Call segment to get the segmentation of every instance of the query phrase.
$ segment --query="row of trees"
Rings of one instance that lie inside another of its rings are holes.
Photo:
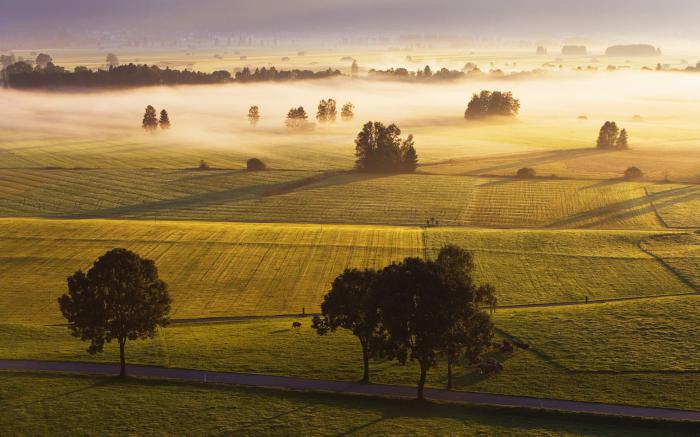
[[[615,122],[606,121],[602,127],[601,127],[597,141],[597,149],[614,150],[623,150],[628,148],[628,134],[625,128],[621,130],[620,129]]]
[[[495,288],[487,284],[477,287],[472,278],[474,265],[471,253],[454,246],[447,246],[441,250],[436,261],[410,257],[379,270],[347,270],[334,281],[321,306],[322,314],[314,317],[313,326],[321,336],[340,328],[348,330],[359,339],[363,357],[363,382],[370,382],[369,362],[371,358],[395,360],[403,364],[410,360],[418,362],[420,369],[417,393],[419,399],[424,399],[424,387],[428,371],[437,365],[438,359],[445,359],[448,369],[448,388],[452,388],[452,367],[463,361],[475,363],[491,343],[494,328],[487,310],[496,308]]]
[[[434,73],[429,66],[425,66],[425,67],[414,72],[404,68],[392,68],[385,70],[370,69],[368,73],[370,77],[381,78],[405,80],[430,81],[442,81],[459,79],[465,77],[465,72],[456,70],[450,70],[446,68],[442,68]]]
[[[143,129],[149,132],[154,132],[159,127],[164,130],[168,130],[171,126],[171,122],[168,114],[165,109],[161,110],[159,119],[157,115],[156,109],[152,105],[148,105],[146,108],[143,119],[142,124]]]
[[[277,70],[274,66],[268,69],[265,67],[257,68],[252,72],[250,68],[246,67],[240,71],[235,73],[235,80],[241,82],[276,81],[315,79],[320,79],[333,77],[342,75],[341,71],[329,69],[317,72],[296,69],[287,71],[283,70]]]
[[[221,70],[210,73],[166,68],[162,69],[156,66],[129,64],[120,65],[116,57],[107,59],[108,69],[93,70],[80,66],[71,71],[53,64],[50,55],[39,55],[35,66],[23,61],[4,66],[3,76],[9,86],[17,88],[64,87],[110,87],[194,84],[212,84],[236,81],[244,82],[261,81],[274,81],[318,79],[342,75],[339,70],[328,70],[317,72],[306,70],[279,71],[273,67],[269,69],[263,68],[252,72],[247,68],[235,74],[235,78],[227,71]]]
[[[349,330],[360,340],[364,366],[363,381],[370,381],[369,362],[371,358],[382,358],[402,362],[415,361],[419,363],[418,397],[422,399],[427,372],[442,358],[448,362],[448,387],[452,387],[451,376],[452,366],[464,360],[473,364],[492,341],[493,325],[486,310],[495,308],[496,300],[494,287],[487,285],[476,286],[472,278],[474,263],[470,253],[453,245],[441,249],[436,261],[410,257],[379,270],[347,270],[335,279],[330,292],[324,298],[321,315],[314,317],[313,326],[321,336],[340,328]],[[125,348],[127,341],[153,338],[158,328],[168,325],[171,302],[167,284],[160,279],[154,262],[125,249],[113,249],[97,259],[87,273],[80,270],[67,279],[68,291],[58,299],[60,311],[67,321],[72,335],[90,343],[87,351],[91,354],[102,352],[106,343],[118,342],[120,354],[120,376],[126,376]]]
[[[473,95],[464,114],[465,119],[472,120],[482,119],[495,116],[508,117],[516,117],[520,109],[520,104],[519,100],[515,98],[511,92],[491,91],[485,90]]]
[[[412,172],[416,170],[418,163],[418,156],[414,146],[413,135],[409,135],[406,139],[401,139],[401,129],[395,124],[386,126],[380,122],[370,122],[364,125],[362,130],[358,134],[355,141],[356,151],[355,150],[356,162],[355,166],[358,171],[391,173]]]

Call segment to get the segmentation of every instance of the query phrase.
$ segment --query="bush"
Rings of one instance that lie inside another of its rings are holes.
[[[624,174],[624,178],[628,180],[640,179],[644,176],[642,171],[638,168],[634,166],[632,166],[627,169]]]
[[[202,170],[205,171],[210,169],[210,165],[203,160],[200,160],[200,162],[198,166],[198,170]]]
[[[516,174],[516,177],[522,179],[528,179],[536,177],[536,171],[532,168],[525,167],[518,170]]]
[[[267,168],[265,163],[259,159],[257,158],[252,158],[247,160],[247,170],[250,171],[261,171],[266,169]]]

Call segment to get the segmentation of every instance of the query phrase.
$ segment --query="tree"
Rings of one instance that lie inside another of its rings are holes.
[[[628,147],[628,134],[626,130],[627,129],[622,129],[619,136],[616,141],[615,146],[618,149],[627,149]]]
[[[106,62],[107,66],[111,68],[119,66],[120,63],[118,58],[116,54],[112,53],[108,53],[106,57]]]
[[[379,122],[367,122],[358,134],[355,141],[356,149],[356,170],[371,172],[392,172],[413,171],[417,162],[412,136],[405,141],[401,139],[401,131],[397,125],[393,124],[386,126]],[[410,159],[410,162],[405,162],[404,159]]]
[[[304,129],[308,127],[308,115],[302,106],[295,108],[291,108],[288,112],[285,124],[289,130],[300,130]]]
[[[102,352],[105,344],[117,339],[120,350],[120,376],[126,377],[125,345],[128,340],[151,338],[155,335],[157,327],[167,325],[171,302],[166,283],[159,279],[157,268],[152,260],[144,259],[127,249],[112,249],[96,260],[91,269],[86,273],[78,271],[68,279],[68,292],[58,299],[61,312],[68,322],[68,327],[74,337],[91,342],[87,351],[91,354]]]
[[[35,60],[36,65],[43,69],[47,67],[49,63],[52,63],[53,61],[52,57],[49,55],[44,53],[40,53],[36,58],[36,62]]]
[[[514,98],[511,92],[489,91],[484,90],[479,94],[474,94],[464,114],[465,118],[470,120],[481,119],[494,116],[511,117],[515,117],[518,113],[520,108],[520,104],[519,100]]]
[[[252,158],[247,160],[246,165],[247,163],[247,170],[250,171],[261,171],[266,169],[267,167],[265,163],[261,160],[257,158]]]
[[[369,368],[369,360],[372,355],[373,341],[378,332],[379,324],[379,317],[375,291],[372,285],[378,274],[375,270],[360,271],[358,269],[346,270],[334,280],[331,290],[326,295],[321,306],[321,315],[313,318],[313,328],[321,335],[325,335],[329,332],[334,332],[339,328],[351,331],[359,340],[363,355],[363,373],[362,382],[368,383],[370,379]]]
[[[257,125],[260,119],[260,115],[259,108],[258,106],[252,106],[249,108],[248,115],[248,119],[251,125],[254,127]]]
[[[471,299],[471,303],[466,305],[462,310],[453,314],[454,318],[444,338],[443,352],[447,361],[447,389],[453,389],[452,373],[453,365],[463,359],[467,359],[471,363],[477,362],[480,356],[492,341],[494,328],[489,315],[481,310],[487,307],[494,311],[496,304],[495,288],[487,284],[475,288],[472,277],[474,266],[473,258],[470,252],[456,246],[451,245],[442,248],[437,257],[437,264],[441,267],[446,283],[464,290],[469,290],[465,295]]]
[[[630,180],[639,179],[643,177],[643,172],[638,168],[634,166],[627,168],[624,174],[624,178],[628,180]]]
[[[341,117],[343,121],[351,121],[354,117],[354,105],[350,102],[346,102],[343,106],[341,110]]]
[[[161,129],[166,130],[170,128],[171,124],[168,113],[164,108],[160,113],[160,117],[158,122]]]
[[[612,150],[617,149],[619,150],[628,148],[628,134],[625,128],[621,131],[615,122],[606,121],[600,130],[596,145],[600,149]]]
[[[333,99],[329,99],[327,100],[321,100],[319,103],[316,117],[319,122],[335,122],[337,117],[336,101]]]
[[[452,312],[461,310],[455,307],[454,299],[450,295],[452,290],[446,286],[441,270],[435,262],[423,260],[419,258],[407,258],[403,261],[386,267],[379,273],[375,285],[377,291],[382,331],[384,339],[378,352],[387,358],[404,364],[409,360],[418,362],[420,367],[417,391],[417,399],[423,400],[427,372],[436,365],[438,358],[444,347],[444,342],[452,322]]]
[[[432,76],[433,74],[431,69],[430,66],[426,65],[423,71],[423,76],[427,78],[433,77]]]
[[[535,178],[536,176],[536,172],[533,168],[525,167],[520,169],[516,172],[516,177],[520,179],[528,179]]]
[[[205,171],[210,170],[210,166],[206,161],[202,160],[201,159],[198,166],[198,170]]]
[[[417,153],[414,146],[414,142],[413,135],[409,134],[407,138],[402,142],[401,149],[401,157],[403,170],[406,172],[414,172],[418,165],[418,158]]]
[[[149,104],[146,108],[143,119],[142,124],[143,129],[149,132],[152,132],[156,130],[158,126],[158,117],[157,119],[156,111],[154,107]]]
[[[353,60],[351,67],[351,75],[355,76],[356,75],[359,73],[359,68],[358,64],[356,60]]]

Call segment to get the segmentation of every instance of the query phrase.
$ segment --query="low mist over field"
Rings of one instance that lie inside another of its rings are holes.
[[[24,91],[4,91],[0,115],[0,128],[7,133],[39,138],[65,137],[80,138],[111,136],[144,136],[140,127],[143,110],[147,105],[168,110],[174,127],[168,132],[145,136],[156,141],[165,140],[195,145],[239,148],[295,142],[328,142],[329,148],[341,145],[348,151],[360,125],[369,120],[398,123],[405,131],[413,131],[423,147],[428,149],[449,141],[453,154],[469,155],[501,151],[475,147],[481,138],[481,131],[496,129],[503,132],[528,130],[532,148],[547,147],[567,148],[567,144],[550,144],[551,131],[545,126],[553,126],[555,131],[568,130],[576,137],[588,137],[594,141],[597,128],[604,120],[613,119],[626,123],[634,134],[634,144],[654,146],[681,147],[700,137],[700,90],[698,77],[683,73],[615,72],[550,74],[533,79],[482,81],[463,80],[438,85],[360,80],[343,78],[310,82],[241,84],[181,87],[161,87],[111,91],[28,92]],[[519,120],[510,122],[475,123],[464,121],[463,114],[471,95],[483,89],[511,90],[522,104]],[[289,135],[284,126],[284,119],[289,108],[304,105],[312,121],[318,101],[332,97],[341,104],[349,100],[357,107],[354,121],[318,126],[313,133]],[[260,106],[261,119],[256,128],[251,127],[246,116],[251,105]],[[669,143],[662,140],[662,135],[667,135]]]

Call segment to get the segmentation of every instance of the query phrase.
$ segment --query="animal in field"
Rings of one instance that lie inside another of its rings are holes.
[[[292,325],[293,328],[300,328],[302,327],[302,323],[300,322],[293,322]]]

